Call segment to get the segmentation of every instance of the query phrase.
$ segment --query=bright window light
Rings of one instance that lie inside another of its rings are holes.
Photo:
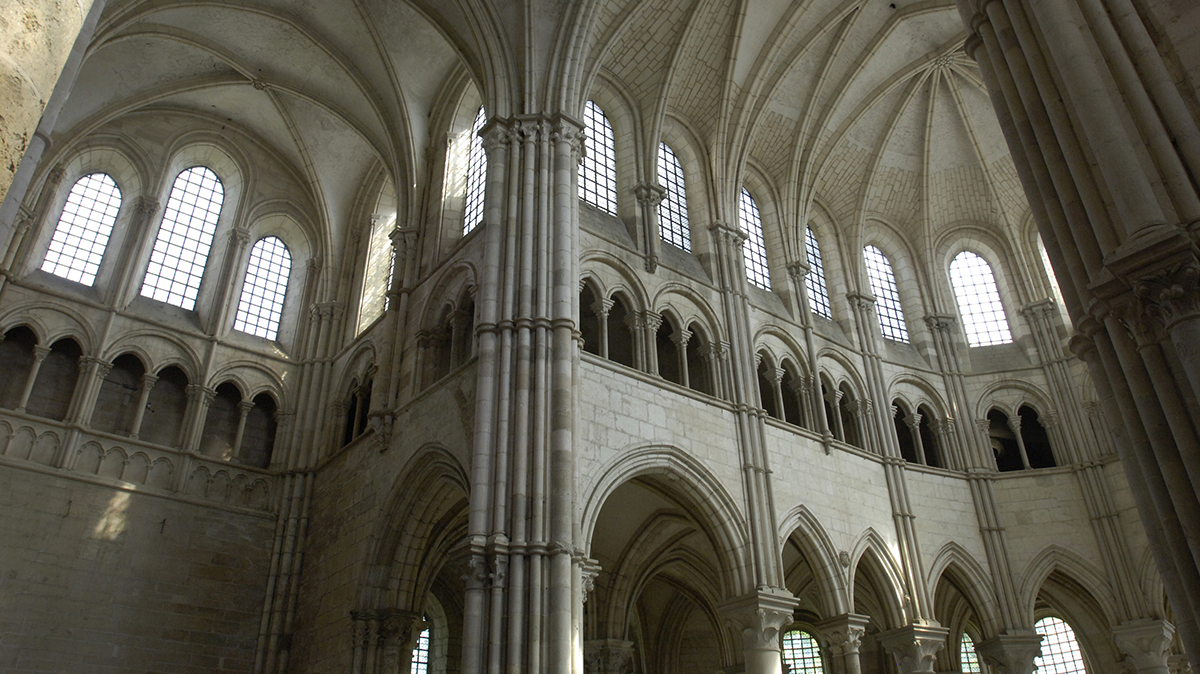
[[[663,240],[689,252],[691,250],[684,177],[681,165],[673,151],[664,143],[660,143],[658,161],[658,181],[666,190],[665,196],[658,206],[660,236]]]
[[[739,225],[747,237],[743,246],[743,251],[747,277],[750,282],[757,286],[766,290],[771,290],[762,224],[759,208],[746,188],[742,188],[739,206]]]
[[[252,249],[234,325],[236,330],[273,340],[276,338],[289,278],[292,260],[289,251],[281,239],[272,236],[259,240]]]
[[[584,201],[612,215],[617,215],[617,204],[614,138],[611,126],[601,109],[592,101],[587,101],[584,110],[584,118],[586,133],[584,145],[585,155],[580,165],[578,174],[580,195]]]
[[[79,179],[70,190],[41,268],[43,271],[86,285],[93,285],[122,201],[122,195],[114,180],[105,173],[93,173]]]
[[[789,673],[800,674],[823,674],[823,667],[818,643],[809,633],[801,630],[791,630],[784,635],[782,646],[782,658],[788,669]]]
[[[832,319],[831,305],[825,277],[819,244],[810,226],[806,231],[806,238],[805,242],[809,271],[805,280],[813,312],[828,319]]]
[[[1041,644],[1041,655],[1035,659],[1035,667],[1039,674],[1086,674],[1083,657],[1073,630],[1067,623],[1056,617],[1050,616],[1035,622],[1035,631],[1044,637]]]
[[[482,140],[479,133],[486,121],[485,110],[481,105],[471,131],[471,143],[468,160],[466,188],[463,221],[463,232],[464,236],[482,223],[483,215],[487,159]]]
[[[961,669],[963,674],[981,674],[981,670],[978,658],[973,641],[969,635],[964,632],[961,637],[960,646],[960,659]]]
[[[175,179],[153,249],[141,291],[141,295],[189,310],[193,309],[223,202],[224,194],[222,184],[214,172],[202,165],[183,170]]]
[[[410,670],[411,674],[428,674],[429,670],[430,648],[430,630],[427,628],[420,633],[416,646],[413,650]]]
[[[907,343],[909,339],[902,307],[900,303],[896,281],[891,264],[876,246],[868,246],[863,249],[868,277],[872,293],[876,298],[875,304],[883,336],[888,339]]]
[[[991,268],[982,257],[969,251],[963,251],[956,256],[950,266],[950,276],[969,345],[973,347],[1010,343],[1012,339],[1009,327]]]

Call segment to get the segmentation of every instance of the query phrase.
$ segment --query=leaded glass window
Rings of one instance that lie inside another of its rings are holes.
[[[827,287],[819,244],[810,226],[806,231],[805,245],[809,270],[805,280],[812,310],[816,314],[831,319],[832,315],[830,299]]]
[[[1011,334],[992,271],[987,261],[978,255],[969,251],[963,251],[956,256],[950,266],[950,275],[963,325],[970,347],[985,346],[1012,342]]]
[[[195,302],[223,202],[224,194],[222,184],[214,172],[203,166],[195,166],[181,172],[175,179],[152,252],[141,291],[142,295],[190,310],[194,309]]]
[[[473,124],[471,132],[471,143],[468,159],[466,189],[464,203],[463,232],[464,236],[480,224],[483,218],[484,198],[486,179],[487,156],[479,132],[486,122],[485,109],[481,106]]]
[[[71,188],[41,267],[43,271],[89,286],[93,284],[122,202],[122,195],[114,180],[105,173],[93,173],[79,179]]]
[[[259,240],[252,249],[234,325],[234,329],[272,340],[276,338],[289,278],[292,260],[289,251],[281,239],[272,236]]]
[[[1035,623],[1035,631],[1042,636],[1041,653],[1035,660],[1035,668],[1041,674],[1085,674],[1086,671],[1081,651],[1073,630],[1066,622],[1056,617],[1051,616],[1043,618]]]
[[[875,304],[883,336],[888,339],[908,343],[909,337],[893,270],[889,261],[877,247],[870,245],[864,248],[864,259],[872,293],[876,299]]]
[[[580,196],[584,201],[597,207],[612,215],[617,215],[616,171],[614,135],[612,129],[602,110],[593,101],[587,101],[584,108],[585,136],[584,146],[585,154],[580,165],[578,176]]]
[[[969,635],[965,632],[961,634],[960,649],[960,659],[961,669],[963,674],[981,674],[981,670],[978,658],[973,641]]]
[[[757,286],[766,290],[771,289],[762,224],[759,208],[747,189],[742,188],[739,206],[739,224],[742,230],[747,236],[743,246],[743,251],[747,277],[750,282]]]
[[[782,658],[788,669],[789,673],[800,674],[823,674],[823,667],[818,643],[808,632],[800,630],[791,630],[784,635],[782,645]]]
[[[416,647],[413,650],[410,671],[411,674],[428,674],[429,670],[430,650],[430,631],[427,627],[421,633],[418,638]]]
[[[666,189],[666,193],[658,208],[660,236],[664,240],[690,253],[690,236],[683,170],[675,154],[665,143],[660,143],[658,161],[658,181]]]

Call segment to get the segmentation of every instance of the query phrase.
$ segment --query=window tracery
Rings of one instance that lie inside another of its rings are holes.
[[[463,214],[463,236],[469,233],[482,222],[483,214],[487,159],[482,138],[479,133],[486,122],[484,106],[480,106],[471,130],[471,138],[467,166],[467,175]]]
[[[288,248],[278,237],[270,236],[259,240],[252,248],[234,325],[236,330],[273,340],[277,335],[288,283],[292,260]]]
[[[805,247],[809,270],[805,280],[813,312],[825,318],[832,319],[831,303],[826,281],[821,254],[818,242],[811,227],[806,228]]]
[[[94,173],[80,178],[71,188],[41,267],[43,271],[89,286],[93,284],[122,202],[121,192],[114,180],[106,173]]]
[[[871,290],[876,299],[875,305],[883,336],[891,340],[908,343],[909,337],[892,266],[884,254],[875,246],[869,245],[864,248],[864,257]]]
[[[687,209],[684,174],[680,162],[669,146],[660,142],[658,160],[658,182],[667,190],[664,199],[659,203],[658,210],[660,235],[663,240],[690,253],[690,233]]]
[[[141,295],[189,310],[193,310],[224,199],[224,191],[222,183],[213,171],[203,166],[194,166],[181,172],[174,181],[148,266],[141,291]]]
[[[615,144],[612,128],[602,110],[590,99],[584,106],[585,137],[584,142],[585,151],[578,173],[580,196],[584,201],[612,215],[617,215]]]
[[[813,636],[804,630],[790,630],[784,634],[782,645],[782,657],[788,672],[798,674],[823,674],[824,670],[821,658],[819,645]]]
[[[739,225],[747,237],[743,246],[743,251],[747,277],[750,282],[763,289],[769,291],[771,287],[760,211],[755,201],[747,189],[743,186],[739,203]]]
[[[981,256],[969,251],[961,251],[950,264],[950,276],[969,345],[973,347],[1012,343],[1011,333],[991,267]]]
[[[1086,670],[1081,650],[1073,629],[1068,623],[1055,616],[1047,616],[1035,622],[1035,631],[1043,637],[1040,655],[1035,658],[1035,670],[1044,674],[1084,674]]]

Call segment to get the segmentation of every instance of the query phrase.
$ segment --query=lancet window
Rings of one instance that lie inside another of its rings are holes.
[[[602,110],[592,101],[587,101],[584,108],[585,136],[585,153],[579,168],[578,177],[580,196],[584,201],[612,215],[617,215],[615,144],[612,128]]]
[[[234,329],[272,340],[276,338],[285,298],[292,261],[287,246],[279,238],[273,236],[260,239],[252,249],[234,325]]]
[[[221,182],[213,171],[203,166],[195,166],[181,172],[175,179],[154,246],[141,291],[141,295],[190,310],[194,309],[196,299],[224,199],[224,190]]]
[[[122,202],[122,195],[115,181],[106,173],[93,173],[79,179],[71,188],[41,267],[43,271],[89,286],[93,284]]]
[[[895,277],[891,264],[881,251],[873,245],[869,245],[864,248],[864,257],[871,290],[876,299],[875,304],[883,336],[888,339],[907,343],[909,338]]]
[[[658,181],[666,190],[665,196],[658,206],[658,211],[660,235],[663,240],[690,253],[690,234],[687,209],[684,176],[680,162],[669,146],[660,142],[658,161]]]
[[[982,257],[969,251],[963,251],[955,257],[950,266],[950,276],[969,345],[973,347],[1010,343],[1012,337],[991,267]]]
[[[805,246],[809,271],[805,279],[812,311],[816,314],[826,318],[832,318],[831,304],[818,242],[811,227],[807,227],[806,231]]]
[[[769,272],[761,216],[758,206],[747,189],[742,187],[739,205],[739,225],[747,237],[743,245],[743,251],[747,277],[750,282],[757,286],[766,290],[771,290]]]
[[[481,106],[474,121],[471,131],[471,142],[467,165],[467,176],[463,215],[463,236],[469,233],[482,222],[483,214],[487,159],[482,140],[479,133],[486,121],[485,109]]]

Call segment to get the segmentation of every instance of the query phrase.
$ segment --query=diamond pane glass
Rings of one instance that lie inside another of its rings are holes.
[[[465,236],[482,222],[483,214],[487,159],[485,150],[479,132],[486,121],[484,109],[481,105],[473,125],[471,133],[471,143],[468,160],[466,190],[464,203],[463,230]]]
[[[416,646],[413,650],[410,670],[411,674],[428,674],[429,670],[430,642],[430,630],[427,628],[420,633]]]
[[[1035,669],[1041,674],[1085,674],[1086,671],[1081,651],[1072,628],[1065,622],[1056,617],[1047,617],[1035,622],[1035,631],[1044,637],[1041,644],[1041,655],[1035,659]]]
[[[747,236],[743,248],[747,279],[755,285],[766,290],[771,290],[761,217],[758,207],[749,192],[744,187],[741,192],[739,207],[739,224],[742,230]]]
[[[612,215],[617,215],[617,206],[615,156],[613,130],[601,109],[593,101],[587,101],[584,108],[585,136],[584,145],[585,151],[578,175],[580,198]]]
[[[864,250],[864,257],[871,290],[876,298],[875,304],[883,336],[888,339],[907,343],[909,339],[902,307],[900,303],[896,281],[891,264],[879,249],[874,246],[867,246]]]
[[[292,259],[289,252],[282,240],[273,236],[260,239],[252,249],[234,325],[234,329],[272,340],[276,338],[289,278]]]
[[[964,632],[961,637],[960,646],[960,663],[963,674],[981,674],[981,670],[978,658],[973,641],[969,635]]]
[[[195,302],[224,198],[222,183],[210,169],[198,165],[181,172],[174,182],[154,246],[141,291],[142,295],[190,310],[194,309]]]
[[[806,249],[809,271],[806,277],[806,284],[813,312],[826,318],[832,319],[831,305],[824,272],[820,249],[816,238],[811,228],[806,228]]]
[[[664,143],[660,143],[658,162],[658,182],[667,190],[664,199],[659,203],[658,210],[660,235],[663,240],[690,253],[690,235],[686,201],[684,178],[682,168],[674,152]]]
[[[43,271],[86,285],[92,285],[110,237],[122,200],[121,192],[112,178],[105,173],[94,173],[79,179],[71,188],[41,267]]]
[[[963,251],[956,256],[950,266],[950,276],[969,345],[973,347],[1009,343],[1013,340],[991,268],[982,257],[969,251]]]
[[[799,630],[791,630],[784,635],[782,645],[782,658],[787,667],[787,672],[795,674],[823,674],[823,669],[819,646],[815,639],[807,632]]]

